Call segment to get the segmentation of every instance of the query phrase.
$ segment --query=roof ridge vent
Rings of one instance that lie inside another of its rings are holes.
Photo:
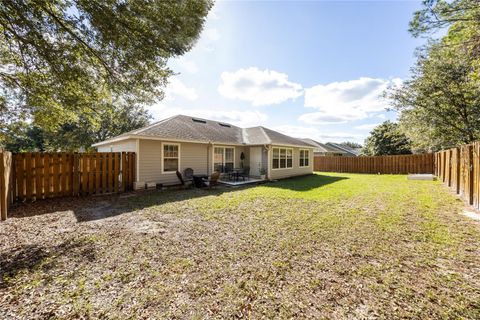
[[[194,122],[206,124],[207,123],[206,120],[201,119],[197,118],[192,118],[193,123]]]
[[[230,124],[222,123],[219,122],[218,124],[221,126],[230,128],[232,126]]]

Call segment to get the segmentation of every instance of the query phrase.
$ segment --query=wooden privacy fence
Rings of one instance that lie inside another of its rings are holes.
[[[327,157],[323,156],[315,156],[314,161],[314,171],[335,172],[358,173],[405,174],[410,173],[434,173],[434,153],[428,154],[401,155],[385,156],[371,156],[349,157],[331,156]]]
[[[435,173],[440,180],[477,209],[480,209],[480,141],[475,143],[447,150],[440,151],[435,154]]]
[[[11,155],[10,171],[0,165],[0,176],[8,172],[11,177],[7,189],[7,195],[10,203],[36,200],[56,197],[100,194],[121,192],[132,190],[135,179],[135,153],[127,152],[108,153],[103,153],[20,153]]]
[[[7,217],[8,206],[11,204],[12,200],[11,196],[10,187],[12,180],[11,170],[12,160],[12,154],[9,152],[0,152],[0,219],[4,221]]]

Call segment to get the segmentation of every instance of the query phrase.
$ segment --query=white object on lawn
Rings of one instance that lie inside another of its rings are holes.
[[[419,180],[434,181],[438,178],[432,174],[409,174],[407,177],[408,180]]]
[[[461,214],[474,220],[479,221],[480,221],[480,214],[475,212],[471,211],[464,210]]]

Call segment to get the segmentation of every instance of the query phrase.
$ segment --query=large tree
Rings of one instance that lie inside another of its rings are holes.
[[[97,119],[119,104],[134,106],[149,104],[163,98],[162,90],[172,72],[166,65],[169,58],[181,55],[191,49],[199,35],[208,12],[212,5],[212,0],[162,0],[140,1],[100,0],[0,0],[0,136],[14,122],[27,120],[47,131],[54,132],[67,124],[78,124],[87,119]],[[94,126],[100,127],[100,121],[93,121]]]
[[[120,105],[110,108],[103,108],[101,113],[97,114],[96,119],[90,119],[80,114],[78,121],[62,124],[57,130],[53,131],[46,130],[33,123],[18,121],[9,125],[6,131],[7,133],[4,145],[7,150],[15,152],[50,151],[68,151],[89,150],[92,144],[132,130],[140,128],[148,124],[150,116],[141,106]]]
[[[390,121],[386,121],[373,129],[365,141],[362,151],[362,155],[370,156],[391,155],[408,154],[412,153],[409,139],[401,132],[398,124]]]
[[[451,1],[441,0],[422,0],[423,8],[414,13],[414,17],[411,21],[409,30],[412,35],[416,37],[424,36],[428,38],[434,37],[437,32],[446,28],[449,28],[460,36],[456,39],[464,45],[478,45],[478,41],[469,41],[474,39],[469,39],[474,34],[478,34],[478,23],[480,20],[480,4],[478,0],[455,0]],[[462,33],[470,33],[469,36],[462,35]]]
[[[400,123],[403,130],[412,141],[414,148],[426,151],[432,151],[474,141],[480,139],[480,83],[477,78],[477,72],[471,67],[475,63],[471,55],[455,48],[445,48],[438,45],[430,47],[428,55],[419,57],[417,65],[413,70],[412,78],[404,83],[402,87],[394,91],[391,95],[393,106],[400,111]]]
[[[474,141],[480,139],[480,49],[480,6],[477,0],[464,0],[448,1],[426,0],[424,4],[424,8],[416,13],[412,21],[410,30],[414,36],[427,36],[429,40],[428,44],[417,52],[417,62],[412,71],[412,77],[404,82],[402,86],[391,91],[389,95],[392,100],[392,106],[400,112],[400,126],[412,142],[412,146],[416,149],[426,151],[432,151]],[[448,32],[440,39],[433,38],[437,31],[448,26]]]

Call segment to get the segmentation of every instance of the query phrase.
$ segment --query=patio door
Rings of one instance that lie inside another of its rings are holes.
[[[234,148],[232,147],[215,147],[214,150],[214,171],[223,172],[227,172],[233,169],[234,165]]]
[[[262,147],[250,147],[250,174],[253,176],[260,176],[260,169],[262,165]]]

